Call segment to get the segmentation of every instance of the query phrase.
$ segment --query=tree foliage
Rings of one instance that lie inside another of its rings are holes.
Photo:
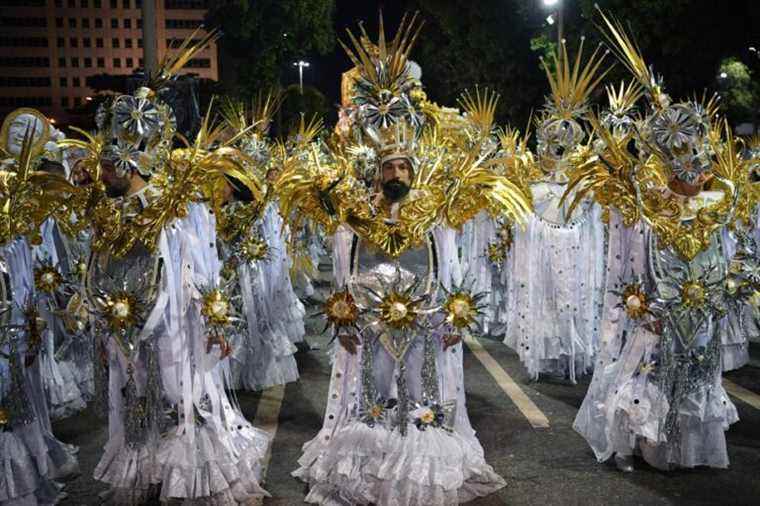
[[[718,82],[721,93],[722,104],[728,118],[734,125],[744,121],[753,120],[753,113],[758,104],[758,85],[753,82],[751,72],[748,66],[733,56],[723,60],[720,65],[718,73]]]
[[[208,25],[221,28],[223,36],[220,42],[222,62],[229,67],[221,72],[234,76],[236,81],[229,91],[242,96],[254,96],[259,90],[281,86],[281,72],[294,60],[308,54],[325,54],[333,50],[335,43],[335,35],[333,25],[334,0],[212,0],[207,18]]]
[[[477,84],[497,90],[502,95],[496,115],[500,122],[509,122],[524,128],[533,108],[540,105],[547,88],[539,63],[538,55],[530,50],[531,40],[540,26],[541,15],[530,7],[525,0],[483,0],[476,2],[465,0],[438,1],[434,0],[411,0],[408,4],[409,10],[418,10],[426,23],[413,56],[423,68],[423,81],[431,98],[445,105],[454,105],[458,96],[465,90]]]

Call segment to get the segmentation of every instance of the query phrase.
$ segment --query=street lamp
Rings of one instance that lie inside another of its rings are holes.
[[[309,67],[311,63],[301,60],[298,61],[293,63],[294,66],[298,67],[299,75],[299,81],[300,93],[303,94],[303,69]]]
[[[719,78],[722,79],[726,79],[728,76],[729,75],[725,72],[721,72],[719,75]]]
[[[558,34],[558,46],[562,44],[563,34],[563,9],[562,0],[541,0],[543,7],[552,10],[553,12],[546,20],[550,26],[553,25],[556,19]]]

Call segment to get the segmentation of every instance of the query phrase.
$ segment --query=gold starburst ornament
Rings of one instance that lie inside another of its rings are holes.
[[[380,319],[383,323],[396,330],[405,330],[411,328],[415,322],[419,313],[419,307],[420,301],[413,301],[410,296],[393,291],[387,294],[380,302]]]
[[[230,320],[230,302],[227,296],[219,289],[213,289],[204,294],[203,298],[202,313],[211,325],[220,326],[226,326]]]
[[[446,314],[446,322],[450,324],[454,327],[460,330],[469,327],[475,323],[476,318],[480,311],[475,300],[470,294],[463,292],[458,292],[450,295],[444,305],[444,310]]]
[[[122,291],[106,296],[105,307],[105,317],[113,331],[123,331],[133,326],[137,323],[138,314],[140,310],[138,301],[133,295],[125,291]]]
[[[357,322],[359,311],[353,297],[347,290],[343,290],[334,293],[328,298],[324,305],[324,313],[329,323],[333,324],[336,328],[352,326]]]
[[[632,319],[642,319],[649,311],[649,307],[648,298],[641,285],[637,283],[626,285],[622,295],[624,306],[627,316]]]
[[[35,285],[38,290],[50,294],[55,292],[60,287],[63,282],[63,278],[56,268],[51,265],[44,265],[34,270]]]

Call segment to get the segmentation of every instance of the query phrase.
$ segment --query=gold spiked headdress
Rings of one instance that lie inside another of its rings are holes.
[[[361,35],[357,38],[349,29],[347,31],[351,47],[341,41],[342,46],[355,66],[357,74],[349,77],[346,86],[351,86],[350,97],[352,105],[356,107],[356,120],[363,132],[375,138],[379,137],[379,131],[404,121],[419,133],[424,120],[412,91],[420,87],[420,83],[411,75],[409,55],[423,24],[417,22],[417,14],[410,17],[404,16],[397,32],[391,41],[387,41],[382,14],[380,18],[378,44],[372,44],[362,24],[359,25]]]
[[[588,98],[594,90],[606,75],[609,69],[599,72],[601,66],[605,59],[605,54],[598,46],[585,64],[582,63],[583,59],[584,38],[582,38],[574,61],[571,65],[565,41],[561,43],[558,50],[552,53],[551,67],[542,57],[542,62],[551,90],[551,95],[547,98],[546,109],[552,116],[564,119],[578,118],[586,111]]]

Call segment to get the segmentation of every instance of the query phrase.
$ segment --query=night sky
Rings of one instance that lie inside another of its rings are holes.
[[[704,31],[704,36],[695,40],[691,50],[679,51],[679,56],[687,62],[700,60],[700,48],[708,44],[713,51],[717,49],[725,56],[735,55],[746,61],[752,60],[752,56],[747,54],[747,47],[754,44],[760,48],[760,0],[689,0],[689,10],[695,15],[690,19],[673,18],[673,24],[690,23],[699,28],[698,32]],[[398,23],[411,2],[404,0],[336,0],[335,21],[336,35],[346,42],[345,28],[357,31],[359,22],[363,21],[371,36],[376,36],[378,13],[382,8],[386,25],[386,34],[394,34]],[[340,98],[340,74],[350,67],[350,62],[341,46],[337,44],[332,54],[323,56],[307,54],[303,56],[312,64],[304,73],[304,83],[316,87],[327,96],[331,103],[336,104],[335,111]],[[648,49],[647,60],[654,65],[657,72],[663,74],[668,82],[669,69],[657,64],[660,58],[673,58],[673,48],[665,45]],[[566,7],[566,27],[574,23],[573,15],[577,15],[577,9],[573,9],[575,0],[564,0]],[[689,92],[699,92],[712,84],[706,81],[707,75],[694,78],[694,86]],[[540,0],[535,0],[536,33],[540,32],[540,26],[546,14],[540,7]],[[291,67],[285,74],[286,84],[298,82],[297,70]],[[716,10],[721,10],[721,26],[711,25]],[[425,38],[425,28],[420,35]],[[336,118],[326,118],[330,123]],[[493,15],[504,15],[504,13],[493,13]],[[604,6],[605,2],[601,0],[600,5]],[[732,29],[725,29],[728,24]],[[448,0],[440,0],[443,4]]]

